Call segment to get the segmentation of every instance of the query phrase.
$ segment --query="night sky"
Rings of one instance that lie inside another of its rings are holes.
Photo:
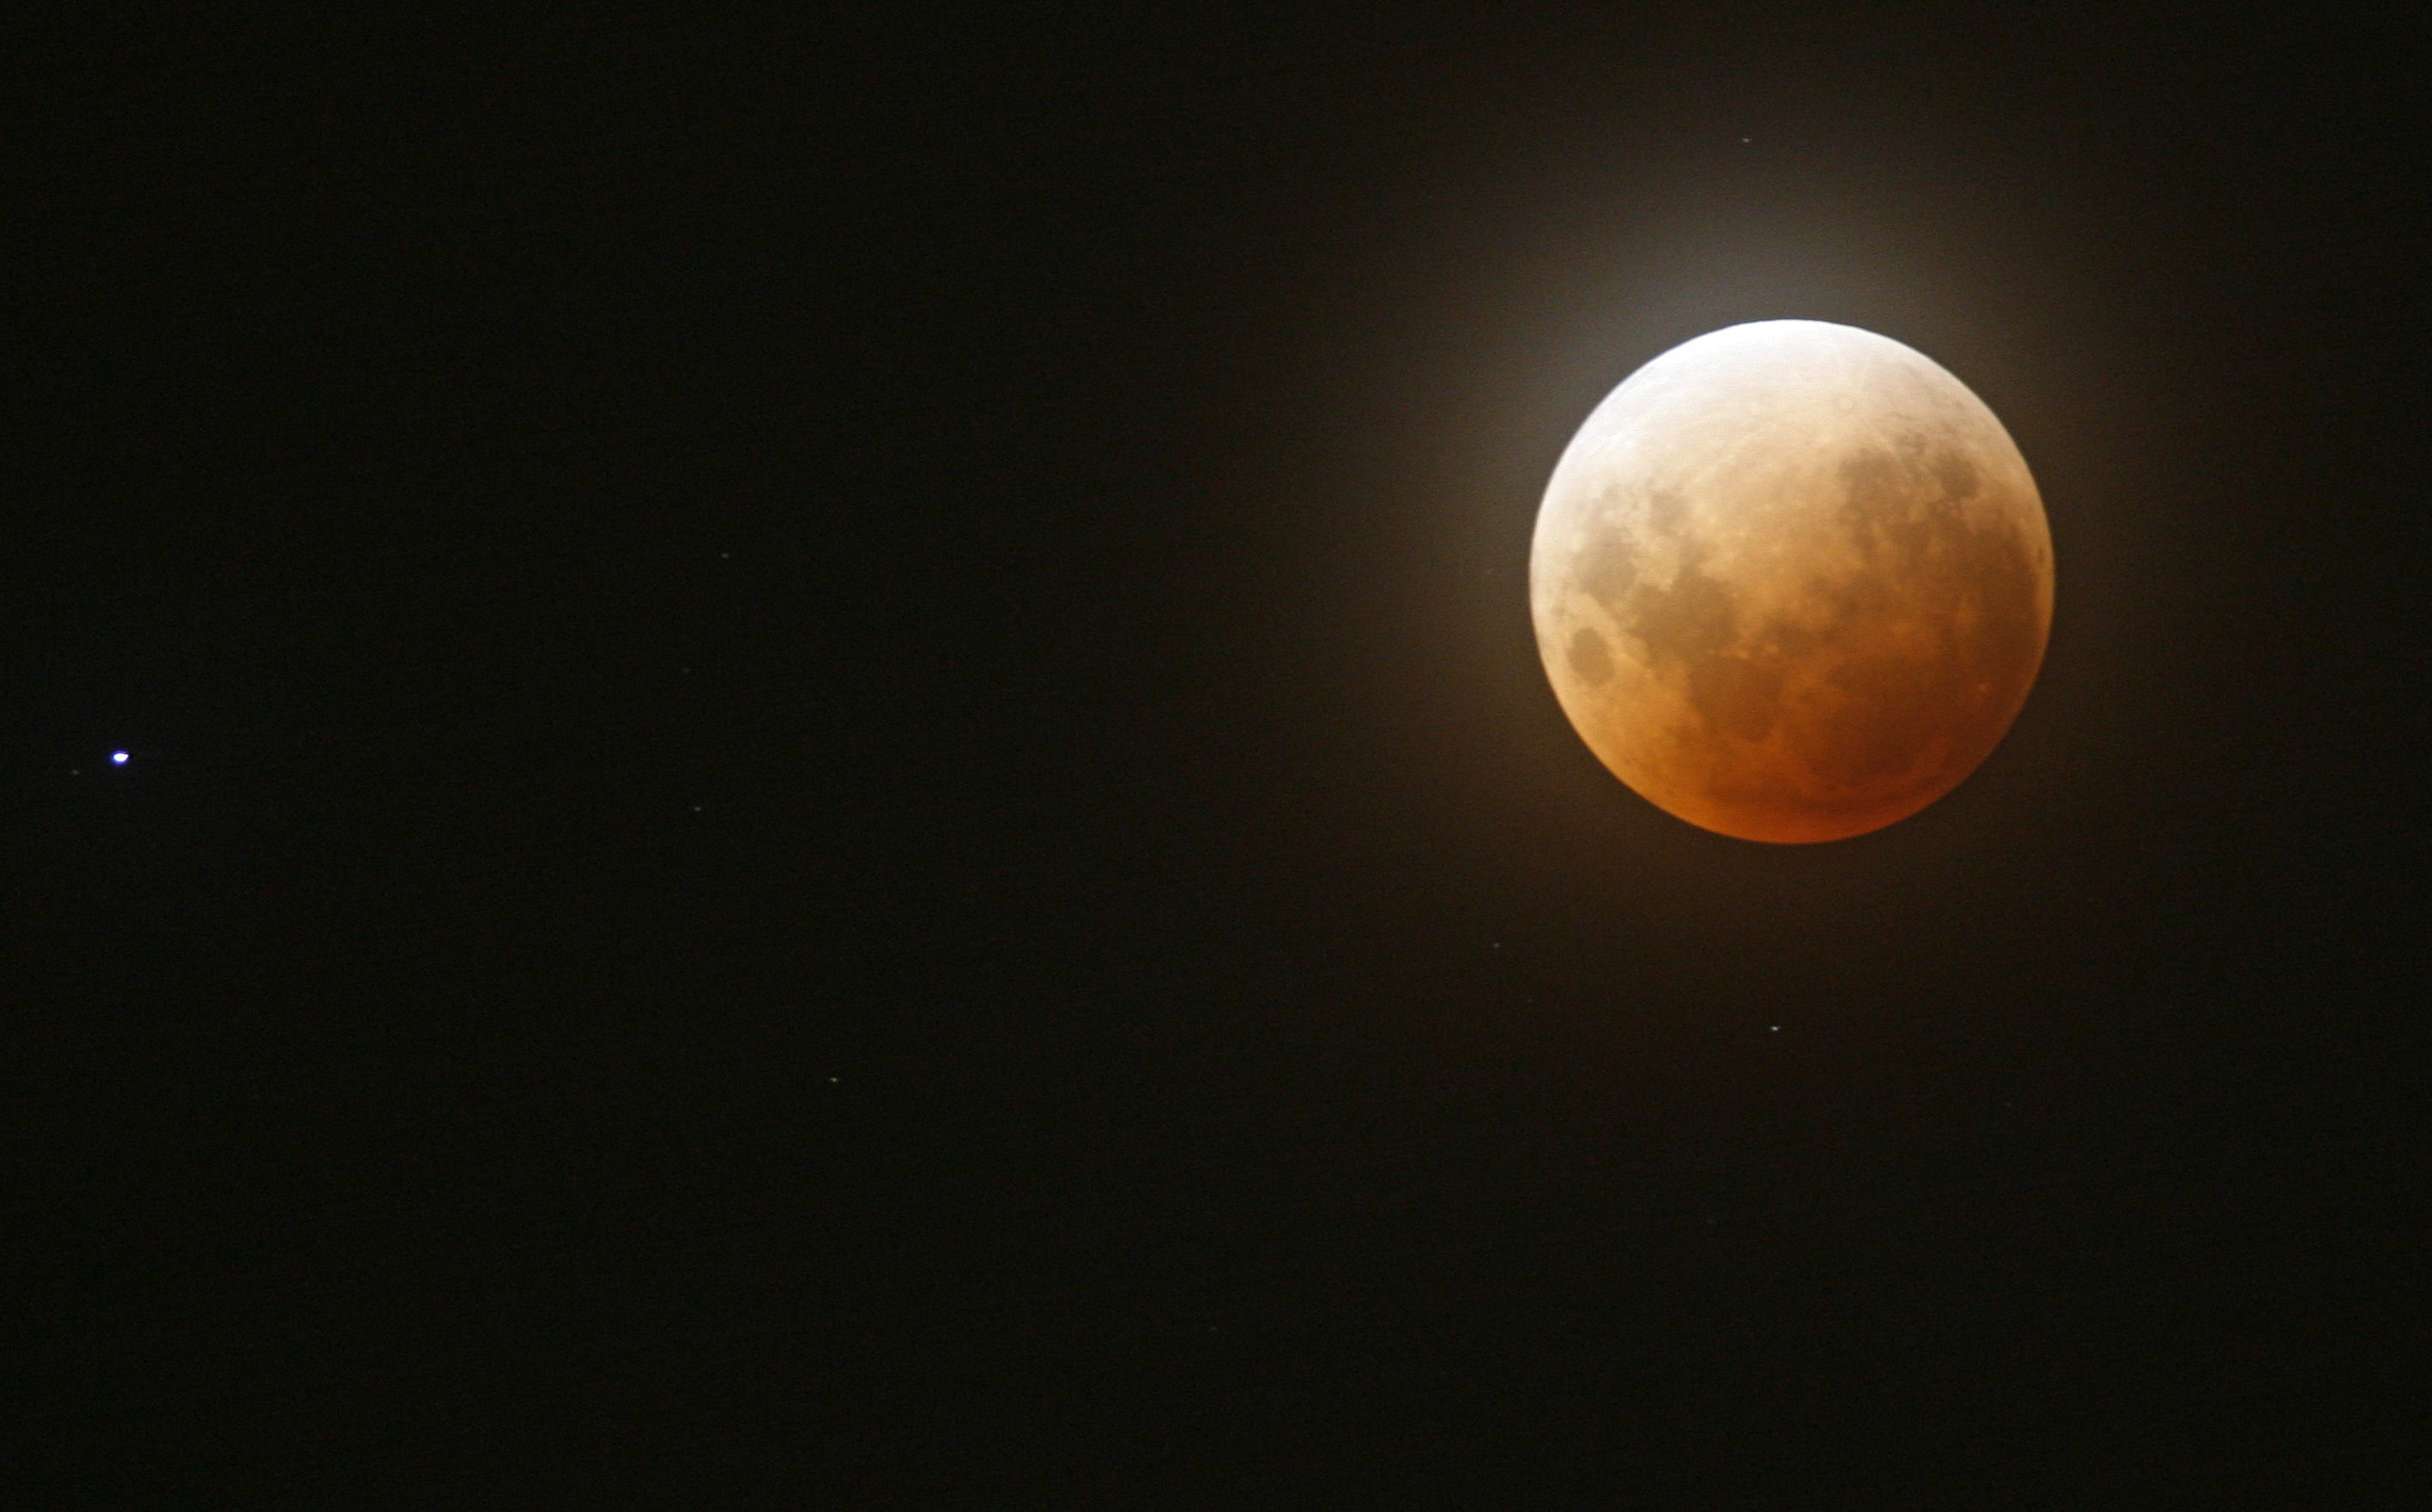
[[[2274,28],[2118,11],[2086,21],[1775,6],[1437,12],[963,7],[686,31],[484,20],[88,23],[11,47],[7,501],[0,575],[0,1058],[20,1428],[11,1505],[1072,1507],[2422,1505],[2428,1412],[2426,757],[2432,39],[2299,8]],[[1759,847],[1668,818],[1602,770],[1554,703],[1527,615],[1528,530],[1554,460],[1596,400],[1655,354],[1717,326],[1787,316],[1864,326],[1934,357],[2001,416],[2042,487],[2059,580],[2045,667],[2011,735],[1951,798],[1882,832],[1821,847]]]

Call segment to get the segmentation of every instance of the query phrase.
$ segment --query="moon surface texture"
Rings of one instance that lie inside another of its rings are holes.
[[[2040,667],[2052,611],[2053,573],[2049,526],[2030,470],[1998,418],[1951,374],[1900,342],[1847,326],[1786,319],[1727,327],[1674,347],[1630,376],[1586,420],[1557,464],[1536,520],[1530,561],[1531,612],[1541,655],[1563,711],[1595,754],[1630,787],[1677,817],[1730,836],[1776,843],[1821,842],[1866,833],[1915,814],[1951,790],[1984,761],[2013,723]]]

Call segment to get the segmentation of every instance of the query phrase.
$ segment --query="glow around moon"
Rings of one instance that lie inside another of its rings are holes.
[[[1952,375],[1900,343],[1852,328],[1804,320],[1727,327],[1671,349],[1633,374],[1589,416],[1556,466],[1535,525],[1530,569],[1532,616],[1543,662],[1569,720],[1606,766],[1638,793],[1678,817],[1728,835],[1767,842],[1816,842],[1866,833],[1918,812],[1958,785],[1993,750],[2019,711],[2040,665],[2051,620],[2053,579],[2049,528],[2031,472],[1998,418]]]

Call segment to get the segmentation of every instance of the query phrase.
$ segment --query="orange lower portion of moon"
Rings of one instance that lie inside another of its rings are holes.
[[[1918,812],[1952,790],[1990,754],[2015,720],[2040,666],[2052,608],[2052,559],[2048,527],[2032,475],[1999,420],[1958,379],[1906,345],[1851,328],[1801,320],[1730,327],[1674,348],[1632,375],[1588,418],[1558,464],[1537,519],[1530,563],[1531,612],[1547,677],[1575,729],[1611,771],[1663,810],[1714,832],[1755,841],[1802,844],[1864,834]]]

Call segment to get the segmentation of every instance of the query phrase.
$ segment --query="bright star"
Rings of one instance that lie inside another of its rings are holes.
[[[113,764],[124,765],[129,761],[129,753],[122,750],[111,753],[110,759]]]

